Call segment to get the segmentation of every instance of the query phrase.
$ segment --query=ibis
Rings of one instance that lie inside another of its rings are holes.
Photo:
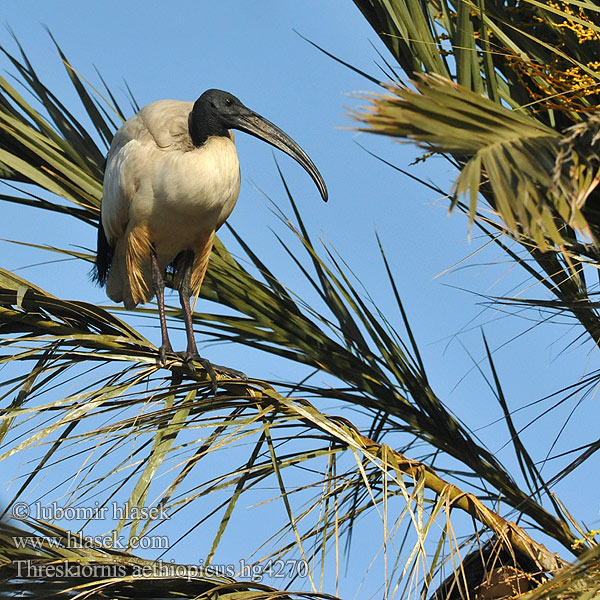
[[[106,161],[94,276],[100,285],[106,286],[108,297],[130,309],[157,297],[162,341],[159,351],[159,360],[164,366],[168,354],[173,352],[168,333],[164,306],[165,270],[170,266],[173,270],[174,286],[178,289],[187,337],[187,349],[181,356],[192,369],[192,362],[197,359],[208,371],[215,387],[214,371],[210,363],[199,356],[194,335],[190,298],[199,294],[209,261],[215,234],[232,212],[240,192],[240,170],[232,129],[236,129],[261,139],[293,157],[312,177],[324,201],[328,194],[323,178],[307,154],[285,133],[271,122],[248,108],[237,98],[228,92],[212,89],[203,93],[195,102],[160,100],[147,105],[120,127],[113,140]]]

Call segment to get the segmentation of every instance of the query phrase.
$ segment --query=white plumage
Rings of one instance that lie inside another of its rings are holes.
[[[196,148],[191,142],[188,129],[188,118],[193,106],[192,102],[172,100],[161,100],[148,105],[123,125],[114,137],[107,159],[102,207],[102,223],[108,240],[114,244],[115,250],[107,283],[107,294],[115,302],[124,301],[126,308],[133,308],[137,303],[149,301],[153,295],[149,253],[141,265],[145,293],[142,298],[133,296],[126,263],[127,246],[133,231],[146,230],[155,247],[160,269],[164,270],[180,252],[201,246],[210,234],[218,230],[232,212],[240,192],[240,176],[239,163],[232,135],[228,137],[212,136],[203,146]]]

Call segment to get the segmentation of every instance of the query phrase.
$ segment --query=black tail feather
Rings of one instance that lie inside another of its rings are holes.
[[[97,247],[95,266],[92,273],[92,277],[95,282],[102,286],[106,285],[107,280],[114,252],[114,248],[108,242],[102,223],[100,222],[98,226]]]

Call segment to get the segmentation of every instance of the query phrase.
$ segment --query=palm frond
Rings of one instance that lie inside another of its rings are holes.
[[[493,199],[495,208],[510,232],[533,242],[543,251],[548,250],[551,244],[561,247],[574,242],[570,228],[590,236],[592,232],[581,210],[583,204],[579,194],[566,195],[553,193],[555,185],[553,176],[558,159],[561,137],[557,132],[526,113],[511,110],[468,89],[436,76],[424,76],[415,82],[416,91],[399,86],[389,88],[394,95],[374,98],[371,111],[358,113],[357,117],[368,126],[364,130],[417,142],[428,149],[441,154],[450,153],[464,164],[456,181],[454,206],[462,194],[469,197],[469,215],[471,222],[475,220],[481,187],[485,186]],[[570,229],[564,232],[560,222],[565,222]],[[587,177],[593,180],[598,174],[588,172]],[[571,154],[573,162],[579,160]]]

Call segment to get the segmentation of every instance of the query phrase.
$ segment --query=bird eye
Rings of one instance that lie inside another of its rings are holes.
[[[227,106],[231,106],[233,104],[233,100],[231,98],[227,98],[225,99],[225,103]]]

